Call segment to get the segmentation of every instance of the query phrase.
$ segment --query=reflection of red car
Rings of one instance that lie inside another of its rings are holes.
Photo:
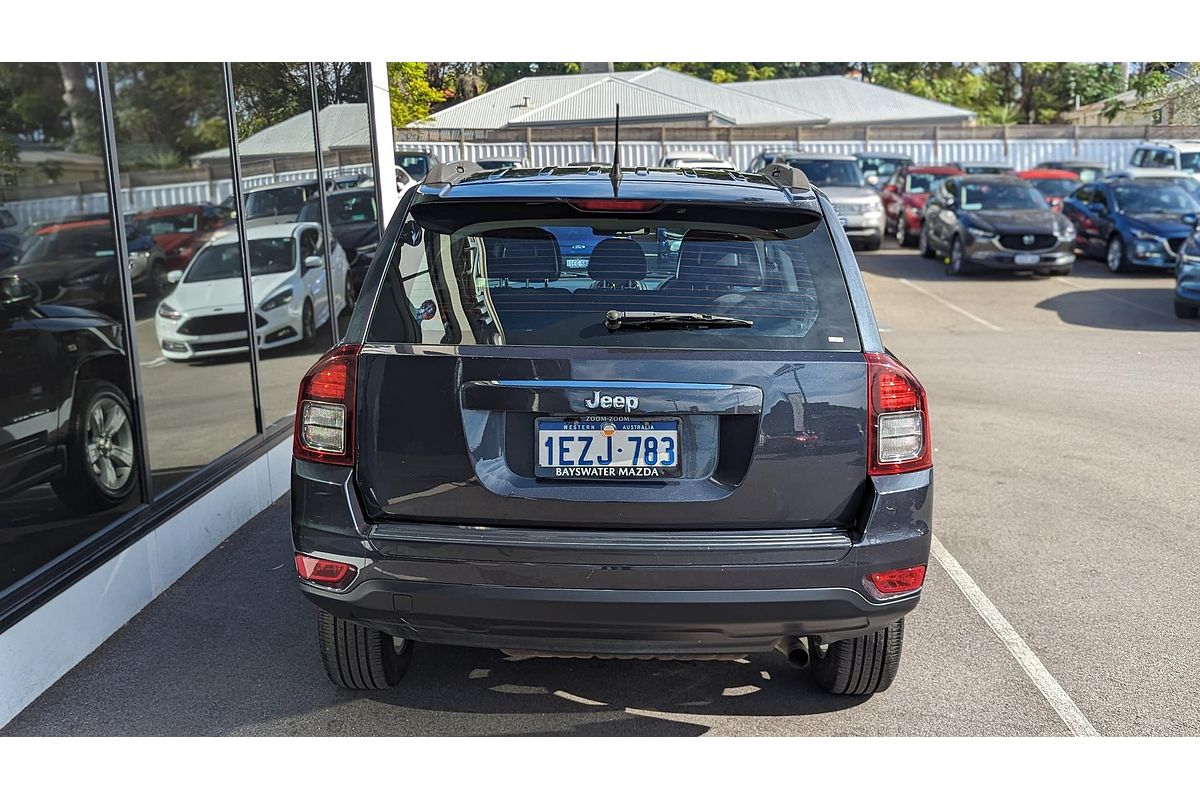
[[[906,166],[899,169],[892,177],[892,181],[882,189],[881,195],[886,217],[885,225],[888,231],[895,233],[897,244],[906,247],[915,245],[922,223],[922,212],[934,184],[948,176],[963,174],[961,170],[947,166]]]
[[[1017,173],[1019,177],[1028,181],[1041,193],[1054,210],[1061,212],[1063,199],[1077,188],[1081,182],[1078,174],[1066,170],[1046,169],[1032,169]]]
[[[187,266],[192,256],[211,236],[214,232],[231,223],[229,213],[219,206],[208,204],[194,204],[155,208],[138,214],[134,218],[165,252],[168,270],[182,270]]]

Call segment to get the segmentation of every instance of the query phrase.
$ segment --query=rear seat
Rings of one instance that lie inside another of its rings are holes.
[[[504,326],[522,328],[539,327],[542,323],[536,318],[552,308],[561,306],[571,298],[569,289],[550,287],[549,283],[559,279],[561,268],[561,255],[557,241],[551,233],[537,228],[524,228],[502,231],[487,237],[487,278],[490,284],[499,281],[499,285],[488,289],[492,302]]]

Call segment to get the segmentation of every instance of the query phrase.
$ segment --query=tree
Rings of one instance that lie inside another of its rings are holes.
[[[413,122],[427,118],[430,114],[434,104],[445,99],[445,94],[430,84],[425,64],[421,62],[388,62],[388,72],[392,125],[399,128]]]

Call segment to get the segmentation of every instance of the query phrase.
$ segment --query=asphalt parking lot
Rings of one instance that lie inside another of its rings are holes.
[[[1167,275],[1110,276],[1100,264],[1081,260],[1068,278],[989,276],[951,279],[913,250],[887,250],[859,256],[887,345],[916,371],[930,393],[937,476],[936,547],[922,604],[909,619],[902,671],[890,691],[869,700],[824,696],[777,654],[756,654],[741,662],[512,661],[498,652],[418,645],[409,677],[393,691],[368,696],[335,690],[325,679],[317,656],[314,611],[294,588],[285,498],[238,532],[8,725],[8,735],[423,735],[655,734],[660,735],[1072,735],[1179,735],[1200,733],[1200,696],[1195,690],[1200,641],[1193,611],[1200,602],[1194,567],[1200,561],[1199,494],[1192,473],[1200,414],[1200,325],[1174,319]]]

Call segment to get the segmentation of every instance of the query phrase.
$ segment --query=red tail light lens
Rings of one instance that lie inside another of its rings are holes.
[[[357,570],[353,565],[296,553],[295,558],[297,572],[300,579],[332,588],[341,588],[349,584],[353,579]]]
[[[310,369],[301,382],[295,421],[293,455],[298,459],[345,465],[352,465],[354,461],[353,414],[357,362],[360,345],[340,345],[328,352]]]
[[[888,355],[879,353],[864,353],[868,368],[868,474],[873,475],[898,474],[926,469],[932,466],[932,456],[926,395],[922,386],[907,368]]]
[[[614,212],[649,212],[657,209],[662,205],[661,201],[653,200],[589,199],[571,200],[569,204],[579,210],[601,212],[609,211]]]
[[[868,579],[879,595],[893,595],[913,591],[922,587],[926,571],[926,565],[919,565],[910,567],[875,573],[868,575]]]

